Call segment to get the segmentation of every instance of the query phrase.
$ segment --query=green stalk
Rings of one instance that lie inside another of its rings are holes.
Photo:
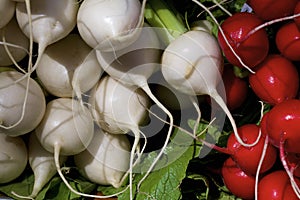
[[[188,30],[185,25],[182,21],[178,16],[178,12],[177,12],[170,7],[167,3],[162,0],[148,0],[146,5],[145,12],[145,18],[149,24],[153,27],[158,27],[157,31],[159,35],[163,42],[167,45],[173,40],[184,33]]]

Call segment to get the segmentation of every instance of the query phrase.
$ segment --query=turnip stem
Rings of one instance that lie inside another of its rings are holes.
[[[173,40],[188,30],[181,20],[178,18],[177,13],[172,12],[172,11],[164,1],[160,0],[148,0],[148,2],[146,5],[145,13],[145,17],[150,25],[153,27],[157,27],[162,28],[159,33],[162,37],[166,45],[167,45]]]

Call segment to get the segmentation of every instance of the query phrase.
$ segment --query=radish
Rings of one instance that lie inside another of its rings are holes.
[[[35,132],[32,132],[29,137],[28,147],[28,151],[29,163],[32,170],[35,178],[32,193],[28,196],[22,196],[15,193],[14,193],[17,197],[21,198],[30,199],[35,198],[42,189],[51,179],[57,172],[56,170],[54,158],[53,153],[51,153],[43,148],[37,138]],[[67,156],[60,156],[60,165],[64,163],[67,159]]]
[[[287,16],[293,14],[294,9],[296,4],[297,4],[298,0],[247,0],[247,4],[249,4],[253,10],[254,13],[262,19],[265,20],[271,20]]]
[[[35,130],[36,135],[43,148],[52,153],[54,153],[54,158],[56,169],[59,175],[68,188],[74,193],[86,197],[96,197],[88,194],[81,193],[72,188],[64,176],[61,170],[60,165],[59,159],[60,155],[69,156],[77,154],[85,150],[90,143],[93,137],[94,133],[94,125],[92,116],[88,108],[84,106],[81,106],[80,102],[74,99],[68,98],[58,98],[51,101],[47,104],[46,112],[44,118]]]
[[[266,134],[270,135],[270,140],[275,146],[279,147],[281,140],[285,141],[284,150],[288,152],[300,153],[300,149],[299,145],[300,139],[298,136],[298,129],[300,121],[299,122],[300,114],[300,100],[296,99],[290,99],[280,103],[276,105],[268,112],[268,116],[266,118]]]
[[[250,86],[256,95],[263,101],[272,105],[274,105],[286,100],[295,98],[298,92],[299,86],[299,77],[297,69],[295,65],[291,61],[280,55],[272,54],[273,55],[268,55],[266,59],[260,64],[255,68],[256,74],[249,74],[249,80]]]
[[[28,154],[26,145],[22,138],[18,137],[11,137],[5,134],[1,133],[0,134],[0,139],[1,143],[0,148],[0,158],[1,160],[0,165],[1,169],[0,178],[0,183],[7,183],[14,180],[15,179],[21,175],[25,169],[27,165],[28,158]]]
[[[10,0],[2,0],[0,3],[0,28],[2,28],[8,24],[10,20],[14,17],[15,11],[16,3]]]
[[[15,17],[13,17],[8,24],[0,29],[0,40],[5,44],[1,44],[0,49],[0,66],[8,66],[14,64],[17,66],[16,62],[18,62],[22,60],[28,53],[29,46],[29,42],[28,38],[24,35],[19,26],[17,22]]]
[[[243,12],[241,13],[235,13],[231,16],[225,19],[220,28],[225,35],[224,37],[221,31],[218,32],[218,40],[223,52],[224,52],[225,56],[231,64],[239,67],[243,69],[244,66],[233,53],[226,41],[227,40],[234,50],[244,63],[247,66],[251,69],[263,61],[267,55],[269,50],[269,43],[268,36],[265,30],[261,29],[254,34],[248,35],[250,31],[261,24],[262,22],[256,15],[252,13]]]
[[[300,2],[298,1],[294,9],[294,14],[299,14],[300,12]],[[298,16],[299,17],[295,17],[294,20],[298,28],[300,28],[300,17]]]
[[[249,200],[254,198],[255,190],[255,177],[250,175],[248,175],[240,169],[232,159],[233,158],[228,158],[224,163],[221,170],[223,180],[225,185],[229,190],[234,195],[243,199],[249,199]]]
[[[113,185],[116,189],[120,187],[124,180],[123,175],[128,171],[130,162],[130,151],[131,147],[129,141],[125,135],[116,134],[112,134],[105,132],[100,128],[96,128],[94,136],[92,141],[89,145],[86,150],[74,156],[75,165],[77,166],[79,171],[84,177],[93,182],[98,184],[105,185]]]
[[[284,170],[277,170],[275,171],[270,173],[266,175],[259,181],[258,190],[258,199],[262,199],[287,200],[295,200],[299,199],[295,194],[292,188],[287,175]],[[297,182],[300,183],[300,181]]]
[[[300,61],[300,51],[299,53],[300,43],[299,39],[300,35],[300,31],[298,28],[297,24],[293,21],[292,21],[281,26],[277,32],[276,35],[276,45],[281,54],[287,58],[293,61]]]
[[[144,20],[144,14],[145,0],[144,0],[142,4],[137,0],[126,1],[122,0],[84,0],[80,6],[78,13],[77,20],[77,24],[78,30],[81,36],[86,43],[94,49],[95,48],[99,49],[102,51],[113,51],[121,49],[126,47],[136,40],[136,39],[140,33],[138,28],[142,27]]]
[[[11,136],[16,136],[25,134],[35,129],[42,119],[44,115],[46,106],[46,102],[44,94],[41,88],[38,83],[28,76],[27,78],[17,82],[21,78],[24,76],[22,73],[15,71],[6,71],[0,73],[0,123],[0,128],[1,132]]]
[[[290,99],[275,105],[269,112],[266,118],[266,129],[264,130],[269,136],[272,143],[279,148],[280,152],[280,156],[281,162],[284,168],[290,179],[293,189],[296,194],[300,199],[300,191],[299,187],[296,183],[293,175],[293,171],[288,164],[285,153],[300,153],[299,145],[300,139],[298,136],[299,118],[300,100],[296,99]]]
[[[47,46],[63,38],[69,34],[75,27],[76,23],[76,18],[79,5],[77,0],[63,0],[65,1],[57,0],[27,0],[24,2],[18,2],[16,5],[16,17],[19,25],[22,30],[26,36],[38,44],[38,57],[35,63],[38,63],[40,58],[44,51]],[[35,71],[36,66],[34,66],[29,72]]]
[[[223,82],[219,83],[222,90],[222,87],[225,87],[226,99],[226,103],[229,110],[234,110],[240,107],[245,101],[249,90],[247,81],[244,79],[240,78],[235,75],[233,70],[233,66],[228,64],[224,66],[222,77]]]
[[[267,137],[262,137],[256,145],[252,147],[247,147],[241,146],[232,133],[227,140],[227,149],[232,152],[232,158],[243,171],[248,174],[254,176],[257,172],[258,167],[262,152],[264,148],[264,143]],[[244,141],[250,143],[255,141],[259,134],[259,126],[252,124],[246,124],[238,128],[238,132]],[[263,173],[270,169],[274,164],[277,158],[277,150],[274,146],[269,143],[267,147],[262,165],[259,173]]]
[[[178,90],[191,96],[207,94],[213,98],[221,107],[227,115],[233,127],[234,133],[240,143],[245,146],[250,146],[255,144],[245,144],[238,134],[235,122],[223,99],[217,91],[218,85],[222,79],[223,63],[223,59],[220,48],[215,38],[210,33],[203,31],[199,31],[190,31],[183,34],[168,45],[163,54],[162,59],[162,73],[166,81],[173,87]]]
[[[74,92],[79,99],[81,97],[81,93],[87,92],[89,90],[96,84],[100,77],[102,70],[97,60],[95,52],[84,42],[78,34],[69,34],[69,35],[57,42],[48,46],[45,51],[41,57],[40,61],[37,65],[36,73],[38,77],[42,83],[49,93],[58,97],[72,97]]]

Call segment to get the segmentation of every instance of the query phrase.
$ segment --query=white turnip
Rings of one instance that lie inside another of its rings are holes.
[[[15,11],[16,3],[10,0],[1,0],[0,3],[0,28],[2,28],[8,24],[9,22],[13,17],[15,13]]]
[[[75,93],[79,99],[81,94],[88,91],[96,84],[100,77],[102,69],[97,60],[95,52],[84,42],[78,34],[69,34],[69,35],[57,42],[48,46],[43,54],[40,61],[37,65],[36,72],[38,77],[42,83],[49,93],[58,97],[72,97]]]
[[[130,156],[130,151],[131,147],[128,139],[126,135],[116,134],[111,134],[104,131],[98,127],[95,131],[94,137],[92,141],[86,150],[74,156],[75,163],[78,168],[80,173],[89,180],[95,183],[103,185],[111,185],[117,188],[120,187],[123,182],[125,175],[129,168]]]
[[[21,175],[25,169],[27,164],[28,158],[28,154],[26,145],[22,138],[18,137],[11,137],[5,134],[1,133],[0,134],[0,183],[7,183],[15,179]]]
[[[17,22],[15,17],[13,17],[6,26],[2,27],[0,30],[0,41],[4,43],[0,45],[0,66],[8,66],[13,64],[17,65],[16,62],[18,62],[22,60],[28,54],[29,48],[29,41],[28,39],[21,30]]]
[[[215,38],[209,33],[205,31],[196,31],[190,31],[185,33],[169,44],[165,50],[162,57],[162,73],[167,82],[176,89],[191,96],[200,95],[210,95],[222,108],[227,115],[233,127],[233,129],[238,141],[245,146],[251,146],[258,142],[259,136],[254,144],[247,144],[240,139],[235,122],[223,99],[217,91],[217,87],[222,80],[223,62],[223,57],[219,46]]]
[[[73,192],[80,195],[90,197],[94,196],[81,193],[72,188],[64,176],[61,170],[59,159],[61,155],[68,156],[77,154],[85,150],[91,141],[93,137],[94,133],[94,125],[92,115],[86,107],[81,106],[80,102],[74,99],[68,98],[58,98],[48,102],[45,115],[39,126],[35,130],[36,135],[43,148],[52,153],[54,153],[54,158],[56,169],[59,175],[68,188]]]
[[[76,0],[63,0],[65,1],[57,0],[27,0],[24,2],[18,2],[16,6],[16,17],[19,25],[22,30],[27,37],[32,41],[38,43],[38,57],[35,63],[38,63],[40,58],[44,51],[47,46],[65,37],[75,28],[76,24],[76,18],[79,5]],[[33,67],[29,73],[30,73],[36,68]]]
[[[135,137],[131,152],[130,161],[130,187],[132,187],[132,169],[135,155],[135,151],[137,150],[141,132],[139,126],[143,125],[148,117],[148,113],[147,110],[150,104],[150,100],[144,91],[135,86],[126,85],[119,81],[109,76],[104,76],[106,77],[101,78],[99,82],[92,91],[90,96],[89,102],[92,107],[92,112],[95,119],[102,129],[110,133],[115,134],[124,134],[128,133],[132,131]]]
[[[157,35],[155,28],[149,26],[146,22],[142,28],[135,28],[140,30],[140,34],[132,44],[125,48],[120,49],[113,52],[107,52],[96,49],[97,58],[99,62],[103,68],[110,76],[127,85],[141,88],[155,103],[159,107],[169,116],[170,124],[165,143],[156,159],[151,166],[145,177],[147,177],[149,173],[162,155],[165,148],[171,135],[173,126],[173,116],[169,111],[153,94],[147,82],[150,77],[154,72],[158,70],[161,58],[161,52],[164,47]]]
[[[28,156],[29,164],[33,172],[34,176],[34,183],[32,191],[30,195],[28,196],[23,196],[19,195],[14,192],[17,197],[26,199],[30,199],[35,198],[42,189],[51,179],[57,172],[54,159],[53,153],[51,153],[43,148],[37,138],[35,132],[32,132],[29,137],[28,148]],[[60,165],[64,163],[67,160],[67,156],[60,156]]]
[[[42,119],[44,115],[46,106],[46,102],[44,94],[41,88],[36,81],[28,76],[20,81],[16,82],[25,75],[21,73],[16,71],[6,71],[0,73],[0,128],[1,132],[11,136],[16,136],[25,134],[35,129]]]
[[[77,26],[80,34],[84,41],[94,49],[95,48],[104,51],[113,51],[121,49],[126,47],[136,40],[136,39],[140,33],[140,29],[135,29],[142,27],[144,20],[144,14],[145,0],[143,1],[142,6],[139,0],[99,0],[84,0],[79,9],[77,19]]]

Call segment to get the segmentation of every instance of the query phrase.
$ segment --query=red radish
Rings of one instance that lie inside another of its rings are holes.
[[[252,8],[254,13],[262,19],[265,20],[270,20],[278,18],[287,16],[293,14],[294,8],[298,1],[299,0],[248,0],[247,2],[251,7]]]
[[[299,86],[299,77],[297,69],[295,65],[290,61],[283,56],[279,55],[272,54],[267,57],[260,65],[255,68],[256,74],[249,74],[249,82],[252,89],[257,96],[263,101],[273,105],[277,104],[285,100],[295,98],[297,94]]]
[[[294,200],[298,199],[294,192],[292,188],[288,177],[285,171],[281,170],[280,170],[269,173],[265,176],[259,181],[258,190],[258,199],[261,200],[265,200],[269,199],[276,200]]]
[[[271,141],[275,146],[279,147],[281,140],[285,141],[284,150],[288,152],[300,153],[300,139],[299,135],[300,121],[300,100],[296,99],[291,99],[280,103],[276,105],[270,110],[266,119],[266,132],[269,136]]]
[[[220,28],[223,30],[224,34],[230,45],[237,54],[241,59],[245,65],[246,65],[250,68],[254,67],[264,60],[268,53],[269,49],[269,43],[268,36],[265,30],[261,29],[253,34],[252,33],[249,37],[248,33],[253,29],[263,23],[255,14],[249,13],[244,12],[242,13],[236,13],[229,17],[222,23]],[[242,64],[233,53],[220,31],[219,30],[218,37],[219,43],[225,55],[229,62],[234,65],[242,68],[243,66]]]
[[[256,174],[259,163],[264,147],[264,142],[266,138],[262,137],[256,145],[252,147],[245,147],[240,144],[232,133],[227,140],[227,149],[233,152],[232,157],[239,167],[246,173],[250,175],[254,175]],[[253,143],[258,137],[260,129],[258,125],[252,124],[247,124],[238,128],[238,132],[242,139],[247,143]],[[267,147],[263,162],[261,167],[260,172],[261,173],[265,172],[271,168],[275,162],[277,157],[277,150],[274,146],[269,143]]]
[[[293,61],[300,61],[300,50],[299,52],[300,46],[300,39],[299,41],[300,35],[300,31],[297,26],[297,24],[293,21],[286,24],[282,25],[276,34],[276,45],[281,54],[287,58]]]
[[[300,2],[299,0],[295,7],[294,12],[294,14],[299,14],[300,12]],[[295,19],[294,17],[294,20],[296,24],[298,27],[299,29],[300,27],[300,17],[296,17]]]
[[[246,99],[248,92],[248,84],[246,80],[238,77],[235,75],[233,69],[231,65],[225,65],[224,68],[223,75],[222,73],[224,88],[225,86],[226,98],[226,103],[229,109],[229,110],[233,110],[241,106],[241,105]]]
[[[255,177],[250,175],[248,175],[240,169],[232,159],[233,158],[228,158],[224,163],[222,168],[221,170],[224,183],[231,193],[238,197],[245,199],[252,199],[254,198],[255,188]]]

